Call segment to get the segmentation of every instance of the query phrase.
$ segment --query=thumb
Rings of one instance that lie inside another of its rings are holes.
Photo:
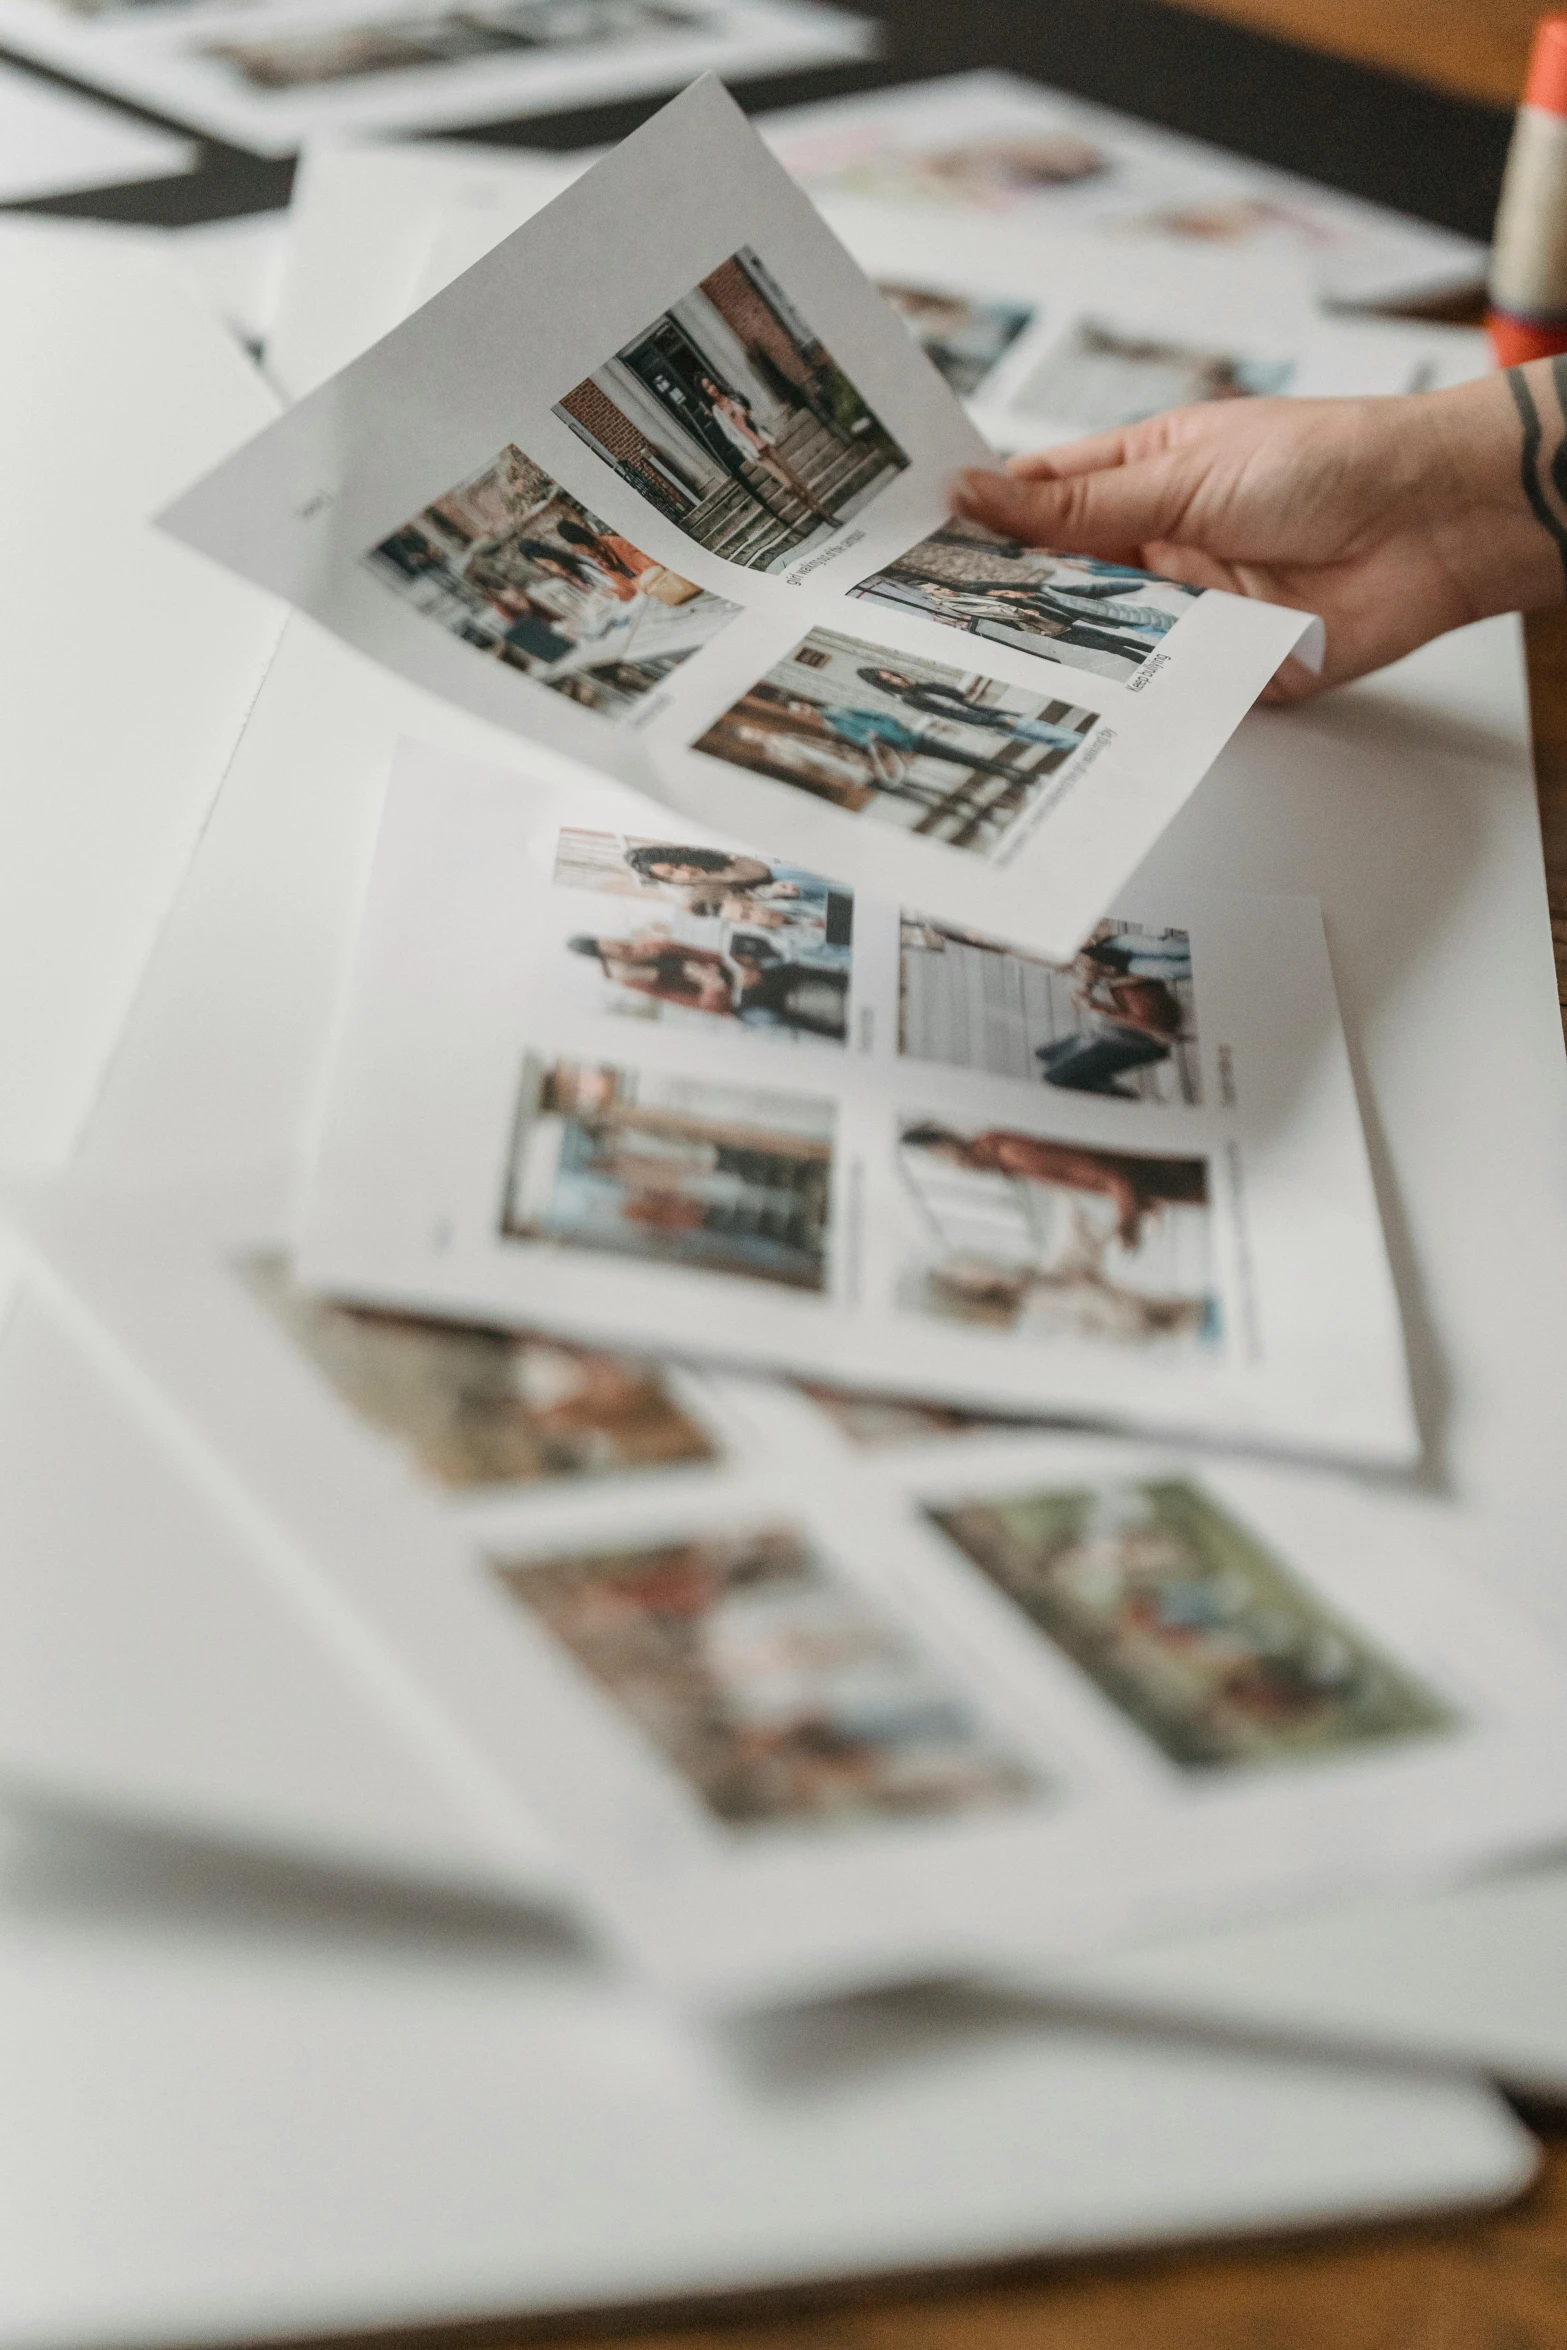
[[[973,470],[958,475],[953,494],[957,512],[1002,534],[1033,544],[1109,557],[1136,551],[1150,542],[1174,539],[1190,497],[1170,458],[1161,456],[1066,477],[1021,479],[1007,473]]]

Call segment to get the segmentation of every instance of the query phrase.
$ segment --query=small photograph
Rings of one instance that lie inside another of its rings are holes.
[[[1347,232],[1342,224],[1309,209],[1262,198],[1238,196],[1182,205],[1176,204],[1142,215],[1128,217],[1114,225],[1125,234],[1167,237],[1207,245],[1233,245],[1273,236],[1320,254],[1344,243]]]
[[[1091,431],[1129,426],[1167,410],[1194,403],[1282,393],[1287,390],[1296,368],[1291,360],[1260,361],[1221,351],[1130,335],[1101,322],[1083,320],[1052,349],[1011,400],[1019,414],[1044,417]]]
[[[977,393],[991,371],[1036,317],[1033,308],[982,297],[972,297],[902,282],[878,281],[878,289],[900,315],[912,338],[924,351],[958,397],[967,399]]]
[[[850,595],[1122,683],[1137,673],[1203,591],[1103,559],[1062,554],[1001,538],[978,525],[954,519],[893,563],[850,588]]]
[[[553,413],[660,514],[711,554],[750,569],[775,572],[830,538],[908,466],[909,460],[754,251],[744,246],[560,401]]]
[[[798,1390],[823,1412],[846,1440],[859,1449],[873,1450],[1020,1425],[1017,1421],[933,1402],[874,1395],[810,1381],[798,1381]]]
[[[834,156],[826,140],[818,156],[790,153],[790,169],[814,189],[834,188],[896,201],[927,200],[953,206],[1005,212],[1049,192],[1105,177],[1115,166],[1108,151],[1077,133],[1062,130],[983,135],[953,144],[906,145],[874,138],[850,154]]]
[[[1031,1340],[1087,1340],[1166,1349],[1213,1346],[1222,1332],[1213,1282],[1209,1168],[1204,1158],[1119,1151],[1000,1126],[974,1131],[908,1112],[900,1120],[899,1172],[925,1237],[917,1261],[905,1267],[897,1302],[905,1310]]]
[[[365,554],[365,566],[410,605],[479,653],[612,720],[624,719],[672,671],[711,640],[739,610],[657,562],[600,520],[513,445],[481,472],[441,495]]]
[[[605,1252],[692,1270],[751,1278],[805,1291],[823,1291],[827,1285],[835,1106],[830,1099],[599,1065],[529,1058],[524,1067],[500,1229],[504,1237]]]
[[[554,876],[556,886],[652,900],[635,913],[618,911],[564,942],[597,1008],[618,1015],[703,1027],[720,1018],[748,1032],[844,1044],[848,1030],[847,1006],[852,977],[852,894],[797,866],[695,846],[563,829]]]
[[[1182,929],[1153,929],[1112,916],[1098,924],[1070,964],[1056,964],[998,941],[905,912],[901,919],[899,1049],[906,1056],[1057,1088],[1144,1102],[1199,1102],[1200,1078],[1190,935]]]
[[[1099,720],[1095,712],[1002,683],[985,675],[914,658],[817,628],[692,744],[700,752],[804,790],[839,807],[981,855],[993,850],[1083,744]]]
[[[825,1569],[803,1536],[777,1527],[731,1536],[708,1536],[640,1549],[494,1566],[504,1588],[535,1615],[726,1828],[851,1829],[891,1818],[940,1815],[1024,1800],[1044,1792],[1038,1776],[1002,1751],[968,1705],[902,1635]]]
[[[485,6],[481,4],[462,9],[386,17],[261,40],[206,43],[196,52],[225,68],[253,94],[290,91],[408,70],[447,66],[496,55],[616,45],[687,33],[707,20],[710,11],[671,0],[503,0]],[[140,0],[84,0],[89,12],[106,5],[140,4]]]
[[[1021,1494],[927,1511],[944,1533],[1177,1767],[1199,1771],[1309,1760],[1401,1738],[1452,1731],[1456,1713],[1333,1612],[1240,1524],[1194,1484],[1173,1480]]]
[[[372,1427],[397,1441],[419,1472],[452,1490],[588,1478],[714,1460],[717,1450],[705,1430],[678,1403],[663,1372],[635,1357],[585,1348],[532,1333],[501,1330],[340,1303],[296,1287],[283,1254],[265,1251],[246,1258],[238,1268],[250,1290],[348,1406]]]

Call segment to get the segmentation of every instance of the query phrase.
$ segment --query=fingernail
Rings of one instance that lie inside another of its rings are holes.
[[[961,504],[975,503],[988,504],[1006,500],[1015,494],[1015,485],[1007,475],[998,471],[974,468],[963,471],[955,478],[954,497]]]

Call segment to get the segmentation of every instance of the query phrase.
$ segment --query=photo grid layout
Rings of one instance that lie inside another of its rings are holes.
[[[1063,700],[1050,699],[978,673],[904,655],[817,627],[696,740],[694,750],[798,788],[848,813],[862,813],[911,833],[982,855],[994,850],[1099,724],[1099,714]]]
[[[563,827],[552,875],[555,889],[634,901],[592,911],[564,943],[571,965],[563,976],[586,983],[589,1008],[700,1031],[722,1022],[732,1033],[843,1045],[847,1038],[853,955],[853,894],[794,864],[665,839]]]
[[[1214,1285],[1210,1169],[1205,1157],[1122,1151],[1007,1126],[963,1127],[926,1114],[905,1113],[900,1122],[899,1171],[924,1239],[898,1284],[902,1310],[1031,1340],[1096,1340],[1137,1347],[1216,1346],[1221,1336],[1220,1302]]]
[[[904,913],[900,941],[899,1050],[907,1057],[1115,1099],[1196,1105],[1202,1097],[1190,939],[1183,929],[1149,927],[1112,916],[1098,924],[1070,964],[1055,964],[989,938]]]
[[[565,396],[553,413],[639,496],[704,550],[746,568],[777,572],[831,537],[909,465],[907,457],[756,253],[742,247]]]
[[[819,1292],[827,1288],[836,1107],[832,1099],[609,1066],[530,1057],[524,1067],[500,1229],[503,1238],[546,1242]]]
[[[366,567],[418,611],[480,653],[609,718],[624,719],[661,680],[710,641],[736,615],[737,607],[701,589],[647,554],[600,520],[515,446],[508,446],[486,468],[435,499],[366,553]]]
[[[901,557],[847,591],[856,598],[1123,683],[1134,677],[1204,591],[1117,563],[1026,546],[955,518]]]
[[[855,1829],[892,1817],[942,1815],[1017,1803],[1044,1791],[1036,1772],[1002,1751],[970,1706],[900,1628],[829,1571],[806,1536],[789,1527],[772,1526],[625,1550],[494,1565],[504,1589],[535,1615],[726,1828]]]
[[[1104,1696],[1179,1768],[1202,1771],[1304,1760],[1391,1740],[1451,1731],[1458,1720],[1452,1709],[1350,1627],[1239,1522],[1191,1481],[1172,1479],[1072,1491],[1042,1490],[933,1508],[928,1513],[970,1561],[1095,1682]]]

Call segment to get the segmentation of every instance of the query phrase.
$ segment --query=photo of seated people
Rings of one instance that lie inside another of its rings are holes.
[[[919,1247],[900,1284],[899,1303],[907,1310],[1039,1339],[1093,1340],[1125,1345],[1214,1343],[1220,1335],[1219,1301],[1212,1290],[1209,1169],[1203,1157],[1117,1151],[1006,1126],[971,1131],[909,1112],[902,1121],[899,1173],[918,1214]]]
[[[839,807],[981,855],[996,846],[1098,723],[1096,712],[1046,699],[985,676],[890,652],[819,628],[715,722],[692,748],[796,787]]]
[[[1196,1104],[1201,1098],[1190,936],[1179,929],[1154,930],[1111,917],[1098,924],[1070,964],[1059,966],[991,939],[905,913],[901,926],[900,1050],[909,1057],[1116,1099]]]
[[[582,927],[566,938],[565,947],[597,981],[604,1008],[622,1015],[669,1021],[723,1019],[749,1032],[842,1045],[847,1039],[853,946],[853,895],[798,866],[695,844],[637,839],[567,829],[561,832],[553,878],[556,887],[652,900],[642,911],[608,917],[585,908]]]
[[[754,251],[744,247],[564,397],[553,413],[660,514],[711,553],[747,568],[775,572],[830,537],[907,467],[909,460]]]
[[[1162,644],[1202,590],[1098,558],[1065,555],[998,537],[979,525],[954,519],[888,566],[848,590],[855,598],[901,610],[1015,649],[1125,683]]]
[[[600,520],[516,447],[509,446],[482,472],[438,497],[366,554],[366,567],[420,612],[475,650],[612,720],[628,716],[640,699],[724,628],[738,609],[658,562]]]

